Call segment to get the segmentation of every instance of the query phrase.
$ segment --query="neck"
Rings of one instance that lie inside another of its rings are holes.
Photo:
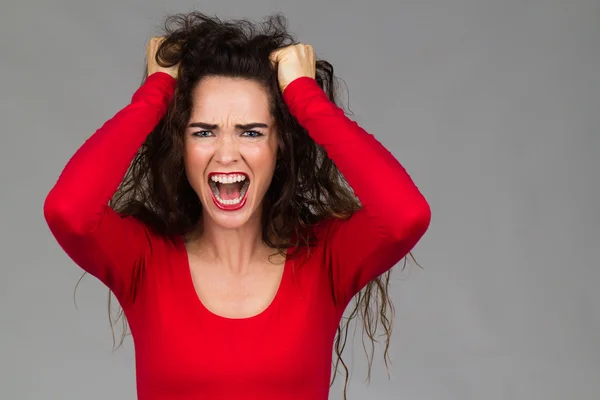
[[[220,266],[236,274],[243,274],[247,272],[254,261],[261,260],[264,255],[267,248],[262,239],[262,234],[260,213],[256,213],[243,225],[236,228],[225,228],[214,223],[211,218],[205,215],[203,219],[202,229],[194,243],[198,250],[204,255],[213,260]]]

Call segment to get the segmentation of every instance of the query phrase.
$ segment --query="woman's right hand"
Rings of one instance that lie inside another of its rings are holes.
[[[174,78],[177,79],[179,64],[175,65],[171,67],[163,67],[159,65],[156,61],[156,54],[161,44],[164,40],[164,37],[152,37],[147,47],[148,73],[148,77],[154,73],[159,72],[164,72],[170,75]]]

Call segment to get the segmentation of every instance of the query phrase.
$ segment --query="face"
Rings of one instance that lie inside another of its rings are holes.
[[[255,217],[259,216],[264,196],[271,182],[275,168],[277,151],[277,134],[270,111],[268,94],[260,84],[254,81],[243,79],[219,77],[206,77],[199,82],[193,93],[193,106],[189,123],[185,135],[184,161],[187,178],[203,205],[205,223],[213,222],[225,228],[239,228]]]

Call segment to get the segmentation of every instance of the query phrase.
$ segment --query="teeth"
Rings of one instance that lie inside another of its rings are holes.
[[[243,185],[240,192],[240,196],[236,199],[226,200],[220,198],[220,194],[216,182],[225,183],[218,181],[220,180],[215,181],[211,179],[210,185],[216,198],[218,202],[224,205],[236,205],[240,203],[244,197],[249,186],[249,181],[245,180],[245,176],[242,175],[242,181],[245,181]]]
[[[212,182],[225,184],[238,182],[242,182],[246,180],[246,176],[242,174],[237,174],[229,175],[221,174],[219,175],[215,175],[211,176],[211,180]]]
[[[229,200],[224,200],[222,199],[218,196],[216,196],[217,199],[221,204],[226,205],[234,205],[239,204],[242,198],[241,197],[237,199]]]

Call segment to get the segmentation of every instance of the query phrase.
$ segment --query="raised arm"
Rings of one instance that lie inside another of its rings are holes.
[[[322,146],[351,186],[363,207],[348,220],[338,220],[329,224],[325,238],[330,265],[336,299],[343,309],[354,295],[372,280],[389,270],[413,248],[428,228],[431,218],[429,205],[398,160],[377,140],[344,114],[343,110],[330,101],[325,93],[311,77],[301,77],[291,82],[282,93],[291,112],[317,143]]]
[[[174,91],[176,79],[163,70],[151,74],[132,97],[131,102],[105,123],[81,146],[68,162],[54,186],[45,199],[44,214],[50,230],[64,251],[83,269],[98,278],[112,290],[122,304],[128,301],[133,282],[149,253],[148,234],[147,229],[143,224],[131,217],[122,217],[109,207],[108,203],[120,184],[130,164],[149,133],[153,130],[163,116]]]

